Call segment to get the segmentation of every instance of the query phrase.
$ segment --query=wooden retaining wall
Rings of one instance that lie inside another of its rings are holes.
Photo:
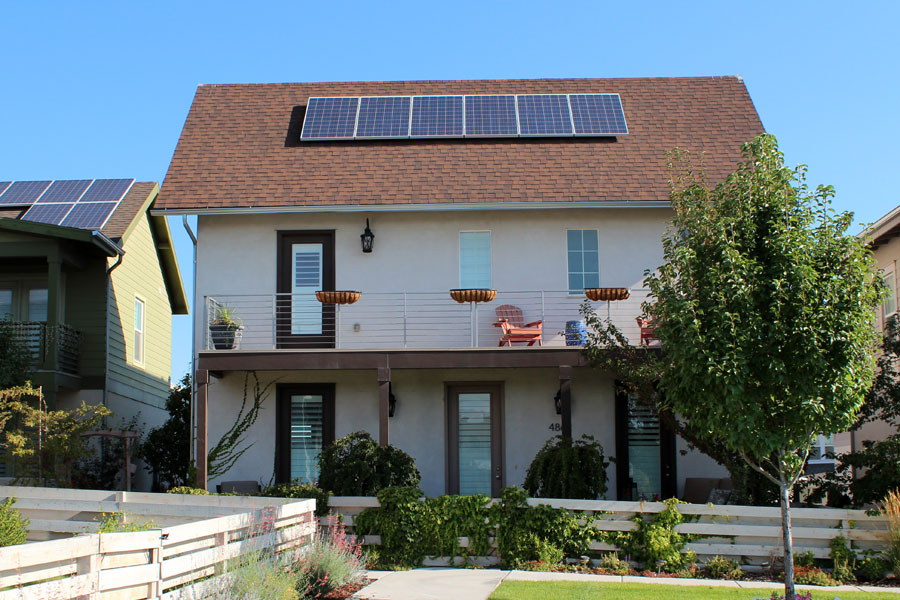
[[[698,520],[677,526],[677,532],[702,536],[688,545],[702,560],[717,555],[737,560],[743,564],[761,564],[782,556],[780,508],[731,505],[679,504],[678,509],[684,515],[696,516]],[[842,534],[859,550],[871,549],[880,551],[886,549],[888,538],[886,517],[867,516],[865,511],[823,508],[793,508],[791,512],[794,547],[794,553],[812,552],[816,558],[829,558],[829,541]],[[567,510],[584,512],[601,531],[629,531],[635,528],[632,518],[639,514],[649,519],[667,507],[663,502],[646,502],[555,499],[528,499],[530,505],[546,504]],[[344,521],[352,533],[353,517],[366,508],[379,506],[377,499],[370,497],[331,497],[330,502],[332,512],[344,514]],[[592,550],[615,550],[613,546],[600,542],[593,542]],[[381,540],[379,536],[365,536],[363,544],[379,545]],[[459,538],[460,547],[468,546],[467,538]],[[496,556],[488,557],[487,564],[496,563]],[[497,554],[495,545],[492,554]]]
[[[197,496],[16,487],[0,486],[0,498],[17,497],[15,507],[29,520],[29,543],[0,549],[0,600],[88,599],[129,600],[200,597],[189,593],[193,583],[202,580],[200,586],[207,587],[230,566],[246,561],[252,562],[260,551],[279,553],[298,550],[310,540],[316,529],[314,500],[303,500],[251,497]],[[124,533],[96,533],[102,513],[124,512],[130,521],[153,523],[150,530]]]

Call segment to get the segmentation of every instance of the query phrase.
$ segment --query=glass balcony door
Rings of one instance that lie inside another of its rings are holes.
[[[498,384],[448,385],[449,475],[448,487],[450,493],[467,494],[483,494],[495,497],[499,495],[504,479],[502,456],[502,387]]]

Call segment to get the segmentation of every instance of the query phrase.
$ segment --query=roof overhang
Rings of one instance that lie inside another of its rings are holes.
[[[886,244],[893,238],[900,236],[900,206],[898,206],[879,219],[857,235],[864,240],[874,249]]]
[[[0,230],[44,236],[90,244],[98,248],[108,257],[113,257],[124,254],[123,249],[109,238],[100,232],[77,228],[5,218],[0,218]]]
[[[152,215],[211,215],[256,214],[313,213],[359,213],[388,212],[431,212],[454,211],[539,210],[651,208],[649,209],[671,208],[671,201],[626,201],[580,202],[508,202],[444,203],[353,205],[291,206],[219,207],[168,209],[151,209]]]

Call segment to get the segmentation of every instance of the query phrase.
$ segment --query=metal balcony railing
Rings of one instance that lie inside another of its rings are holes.
[[[502,333],[494,324],[498,322],[497,309],[505,304],[520,308],[525,322],[543,321],[543,346],[579,346],[581,339],[574,324],[583,321],[578,309],[585,300],[584,295],[560,291],[498,291],[494,301],[479,304],[457,303],[446,292],[364,293],[356,303],[344,305],[323,305],[311,294],[223,295],[205,297],[201,344],[203,350],[250,350],[330,348],[343,349],[448,349],[498,346]],[[634,345],[640,342],[640,330],[635,318],[642,314],[641,304],[647,296],[647,290],[636,289],[627,300],[591,303],[599,316],[611,320]]]
[[[47,368],[55,352],[56,360],[56,370],[70,374],[77,374],[82,334],[74,328],[65,324],[61,324],[51,327],[44,322],[28,321],[11,321],[8,325],[13,338],[26,349],[32,357],[34,366],[39,369]]]

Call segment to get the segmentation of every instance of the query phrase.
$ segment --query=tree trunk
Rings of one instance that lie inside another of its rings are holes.
[[[780,493],[784,554],[785,600],[795,600],[794,573],[794,568],[791,527],[790,522],[790,488],[783,482],[779,485]]]

